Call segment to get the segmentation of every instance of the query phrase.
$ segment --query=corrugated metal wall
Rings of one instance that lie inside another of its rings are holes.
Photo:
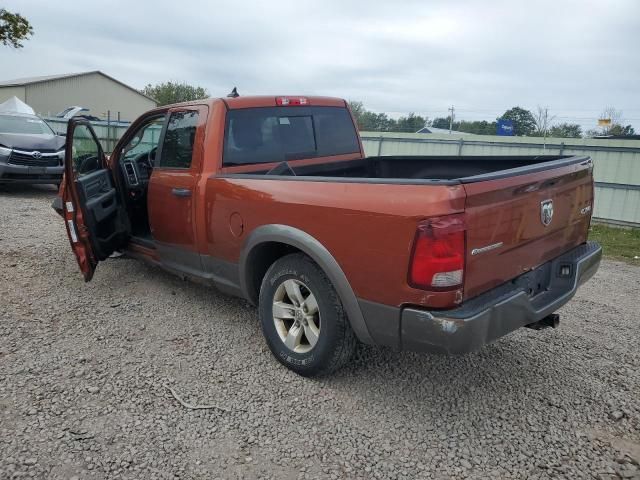
[[[23,101],[25,97],[25,86],[7,86],[5,87],[0,87],[0,103],[2,103],[10,98],[14,96]]]
[[[596,184],[594,212],[594,217],[607,222],[627,225],[640,226],[640,141],[632,140],[565,139],[552,138],[545,141],[541,138],[531,137],[463,136],[435,134],[419,134],[360,132],[366,154],[370,156],[383,155],[520,155],[565,154],[588,155],[594,160],[594,175]]]

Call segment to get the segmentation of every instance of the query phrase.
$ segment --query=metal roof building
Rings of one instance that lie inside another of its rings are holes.
[[[467,136],[473,136],[474,134],[452,130],[451,133],[448,129],[444,129],[431,127],[426,126],[416,132],[416,133],[427,134],[451,134]]]
[[[39,114],[45,116],[52,116],[70,106],[81,106],[89,109],[91,115],[105,119],[109,111],[111,119],[117,119],[119,114],[121,119],[132,121],[142,113],[156,106],[157,102],[153,99],[141,93],[137,90],[99,71],[5,80],[0,80],[0,103],[14,96],[31,106]]]

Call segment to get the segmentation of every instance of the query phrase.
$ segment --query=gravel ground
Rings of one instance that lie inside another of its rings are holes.
[[[92,283],[83,283],[68,244],[62,221],[49,207],[55,191],[47,187],[4,187],[0,187],[0,478],[322,478],[640,478],[640,356],[637,306],[640,295],[640,268],[605,260],[599,273],[562,312],[561,328],[536,332],[523,329],[474,354],[456,357],[402,353],[362,346],[351,365],[328,379],[308,380],[287,371],[272,358],[261,337],[255,308],[202,286],[184,282],[160,270],[126,258],[111,259],[101,264]],[[191,404],[216,404],[216,409],[190,410],[180,405],[165,385]]]

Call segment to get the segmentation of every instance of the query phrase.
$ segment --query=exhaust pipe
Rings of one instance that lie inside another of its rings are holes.
[[[537,330],[541,330],[547,328],[556,328],[559,326],[560,318],[559,314],[553,313],[536,322],[529,324],[525,325],[526,328]]]

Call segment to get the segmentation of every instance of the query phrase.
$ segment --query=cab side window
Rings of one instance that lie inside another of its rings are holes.
[[[161,168],[167,168],[188,169],[191,165],[196,129],[198,121],[198,111],[185,111],[183,112],[175,112],[170,115],[162,146],[161,154],[158,165]]]
[[[72,155],[72,168],[77,178],[78,178],[101,168],[100,162],[101,158],[101,153],[100,148],[89,127],[85,125],[80,124],[73,130]]]

